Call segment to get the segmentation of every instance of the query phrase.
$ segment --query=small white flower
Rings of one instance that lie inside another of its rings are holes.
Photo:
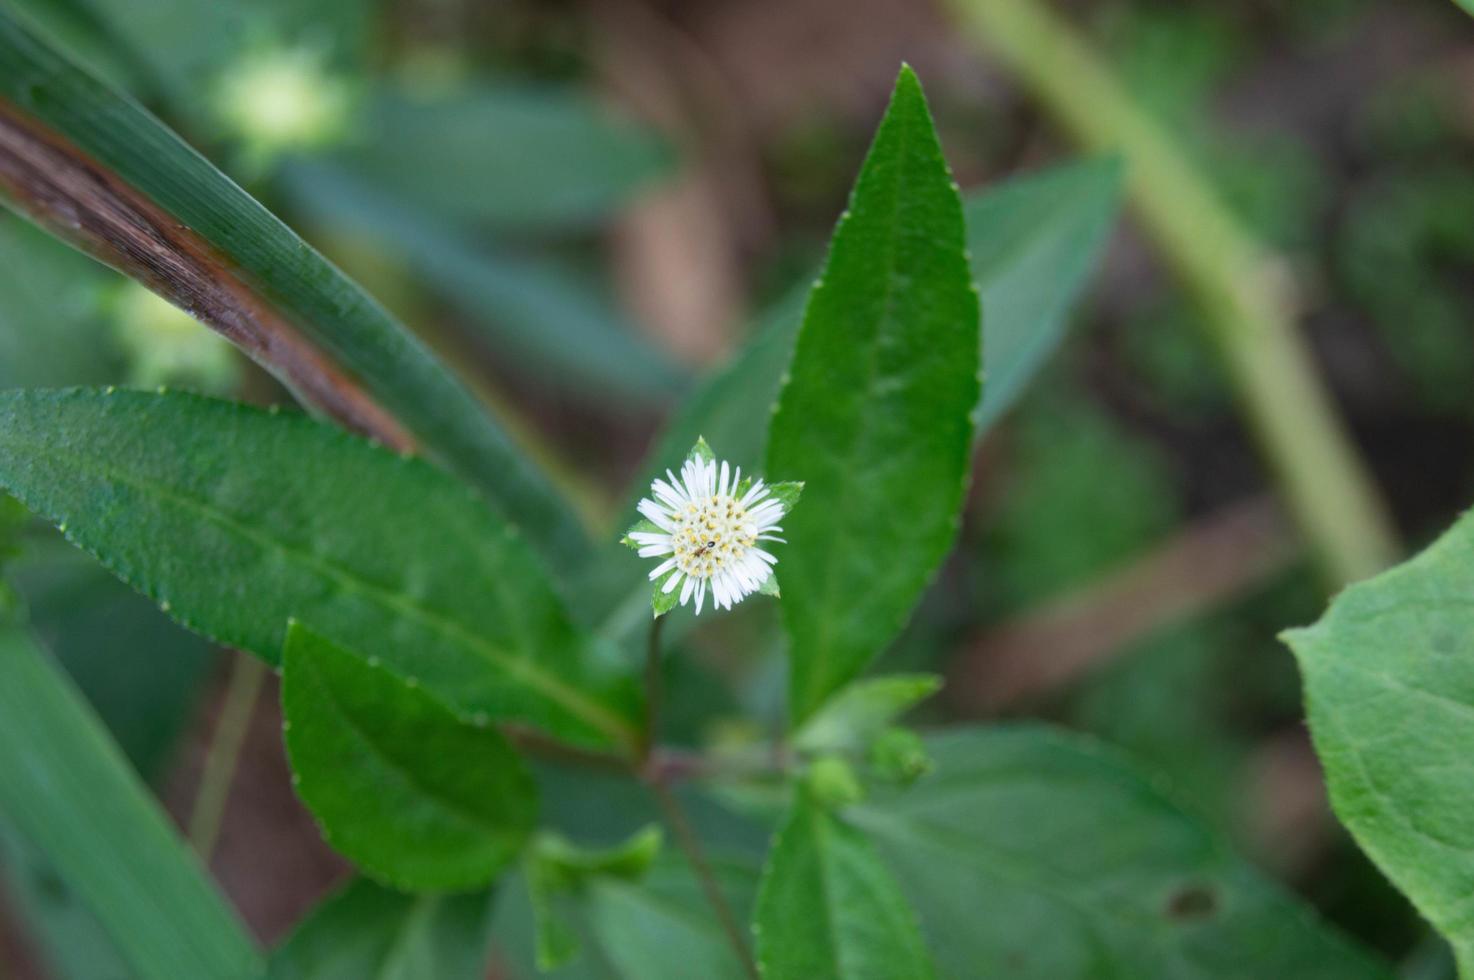
[[[698,444],[681,468],[679,478],[668,469],[665,478],[652,481],[651,497],[639,501],[638,510],[649,523],[631,530],[625,540],[643,557],[663,557],[648,577],[659,583],[655,596],[657,614],[673,604],[677,588],[681,606],[694,596],[698,616],[709,590],[714,605],[725,609],[767,586],[777,559],[761,545],[766,542],[782,542],[780,522],[796,500],[801,484],[770,485],[759,479],[745,486],[741,471],[715,459],[703,441]]]

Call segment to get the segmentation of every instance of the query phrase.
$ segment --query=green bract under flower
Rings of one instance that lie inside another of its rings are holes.
[[[658,615],[693,598],[698,615],[709,591],[715,606],[728,609],[755,591],[775,592],[771,582],[776,557],[762,546],[767,542],[782,542],[780,521],[798,499],[801,483],[768,484],[761,480],[742,479],[741,468],[716,459],[704,441],[698,441],[677,475],[667,469],[666,478],[653,480],[650,497],[640,501],[638,508],[645,520],[633,527],[624,540],[642,556],[663,558],[648,577],[657,583],[653,604]]]

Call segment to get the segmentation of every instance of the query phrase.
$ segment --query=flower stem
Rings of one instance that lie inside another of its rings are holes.
[[[664,693],[661,658],[660,639],[665,616],[653,618],[648,638],[645,673],[646,714],[644,727],[641,733],[637,757],[639,764],[644,765],[650,758],[656,743]]]
[[[722,929],[732,946],[747,976],[755,980],[759,980],[759,973],[739,922],[717,880],[712,868],[679,800],[668,786],[658,781],[651,781],[650,786],[673,832],[675,839],[691,866],[715,914]]]
[[[189,821],[188,832],[189,840],[203,861],[208,864],[217,841],[227,801],[251,718],[267,671],[266,665],[254,656],[236,650],[226,693],[205,762]]]

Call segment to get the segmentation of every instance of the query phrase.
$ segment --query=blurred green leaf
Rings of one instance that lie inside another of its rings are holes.
[[[294,622],[289,628],[283,654],[282,697],[286,743],[297,792],[315,816],[327,841],[373,876],[407,891],[452,891],[484,886],[515,857],[533,828],[537,809],[535,786],[522,761],[503,736],[487,722],[465,723],[423,690]]]
[[[144,110],[70,64],[21,26],[13,14],[0,11],[0,102],[66,138],[118,181],[137,191],[220,252],[259,301],[276,311],[358,380],[448,466],[478,486],[562,568],[576,564],[589,547],[580,523],[543,476],[524,458],[472,394],[419,341],[287,227]]]
[[[754,925],[760,967],[765,980],[885,980],[902,977],[923,980],[936,974],[921,939],[914,912],[862,833],[827,811],[802,790],[776,839],[763,877]]]
[[[1285,633],[1303,672],[1311,732],[1325,771],[1335,812],[1369,856],[1454,946],[1462,976],[1474,975],[1474,917],[1470,913],[1474,882],[1474,515],[1466,515],[1429,549],[1407,563],[1341,592],[1319,624]]]
[[[972,266],[984,306],[983,341],[986,379],[979,409],[979,436],[995,425],[1062,340],[1069,312],[1105,244],[1119,201],[1120,166],[1115,160],[1091,160],[1043,170],[968,196],[964,204]],[[632,511],[653,475],[677,464],[693,441],[702,434],[723,448],[723,458],[756,472],[766,452],[767,428],[752,423],[771,411],[791,357],[808,292],[807,285],[791,291],[763,317],[743,351],[728,365],[710,376],[686,398],[657,444],[625,509]],[[617,549],[605,549],[593,566],[585,586],[597,597],[603,633],[624,637],[646,626],[643,586],[633,575],[639,568]]]
[[[524,885],[516,879],[503,889],[495,932],[499,947],[505,951],[513,976],[525,980],[541,977],[562,980],[742,980],[747,976],[714,918],[700,887],[683,861],[660,859],[638,883],[610,876],[595,878],[566,905],[581,941],[579,954],[564,966],[542,973],[535,968],[533,910]],[[718,861],[714,870],[723,889],[740,918],[750,909],[757,879],[756,871]]]
[[[37,229],[8,215],[0,215],[0,388],[100,382],[120,372],[121,359],[115,345],[108,343],[100,310],[100,296],[107,274],[90,260],[55,241]]]
[[[860,679],[849,684],[828,701],[794,734],[793,743],[799,749],[812,752],[863,751],[873,739],[904,713],[939,690],[942,682],[939,676],[927,674],[885,676]]]
[[[12,575],[28,609],[28,627],[59,660],[145,781],[153,779],[161,771],[194,707],[196,697],[216,657],[208,641],[177,626],[152,603],[117,580],[89,556],[57,540],[33,543],[12,565]]]
[[[1103,249],[1115,221],[1122,177],[1122,164],[1113,157],[1069,163],[1007,182],[964,200],[972,274],[981,292],[985,383],[979,407],[978,434],[989,430],[1018,399],[1063,339],[1070,311]]]
[[[11,629],[0,633],[0,811],[53,865],[63,881],[83,899],[138,977],[174,980],[185,976],[205,980],[239,980],[259,975],[263,967],[253,944],[162,812],[70,683],[23,633]]]
[[[343,169],[390,191],[398,199],[436,213],[453,223],[480,222],[511,230],[585,226],[609,214],[635,191],[670,169],[670,151],[652,132],[615,116],[572,91],[501,83],[480,85],[437,98],[417,98],[409,94],[385,92],[372,101],[356,142],[329,157]]]
[[[299,209],[346,232],[369,236],[407,262],[418,278],[478,327],[491,345],[511,358],[511,368],[536,373],[539,383],[601,406],[605,410],[621,411],[627,398],[642,406],[669,398],[681,385],[681,373],[666,354],[641,338],[636,328],[618,312],[612,297],[601,296],[583,280],[546,259],[479,243],[452,227],[394,201],[393,194],[324,162],[302,159],[285,166],[278,177]]]
[[[388,890],[364,879],[356,879],[317,906],[272,957],[268,977],[275,980],[485,980],[488,966],[492,891],[456,896],[410,896]]]
[[[59,524],[70,538],[194,631],[277,662],[289,618],[300,619],[406,680],[412,679],[466,716],[525,722],[575,742],[604,745],[632,739],[633,690],[600,668],[526,544],[465,487],[422,461],[399,456],[313,420],[188,395],[79,391],[0,393],[0,484]]]
[[[578,954],[580,944],[577,931],[566,919],[562,905],[585,890],[591,881],[606,875],[634,882],[642,877],[660,853],[663,837],[660,826],[652,824],[641,829],[625,841],[606,848],[589,848],[578,845],[557,833],[544,834],[536,840],[526,863],[526,880],[536,922],[536,963],[539,970],[545,972],[566,964]]]
[[[921,86],[909,68],[903,68],[891,103],[855,185],[848,212],[836,228],[825,272],[812,293],[770,430],[767,476],[806,482],[808,503],[783,519],[787,537],[802,546],[781,548],[784,620],[790,639],[790,714],[794,723],[802,722],[897,635],[954,538],[971,456],[973,411],[979,396],[979,308],[965,258],[966,240],[961,204],[936,138]]]
[[[1065,977],[1118,976],[1135,980],[1243,977],[1293,977],[1297,980],[1390,980],[1390,971],[1316,918],[1308,908],[1263,877],[1098,742],[1041,728],[949,731],[927,742],[936,767],[909,788],[878,796],[847,815],[869,835],[919,911],[924,934],[943,976],[1054,980]]]

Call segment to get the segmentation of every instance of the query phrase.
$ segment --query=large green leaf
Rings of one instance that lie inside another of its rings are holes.
[[[603,673],[527,545],[466,488],[426,463],[402,457],[312,420],[188,395],[82,391],[0,393],[0,485],[65,528],[66,535],[193,630],[275,662],[293,616],[436,695],[465,715],[538,725],[563,738],[600,745],[631,740],[633,689],[626,681]]]
[[[457,896],[410,896],[391,891],[359,878],[321,903],[271,958],[269,980],[483,980],[487,973],[492,891]]]
[[[1311,731],[1326,774],[1334,811],[1373,860],[1453,944],[1463,977],[1474,977],[1474,516],[1467,515],[1425,552],[1403,565],[1343,591],[1317,625],[1285,634],[1303,672]]]
[[[905,68],[834,237],[825,271],[813,290],[770,430],[766,474],[770,479],[805,481],[807,501],[784,519],[787,537],[800,545],[782,549],[783,615],[790,639],[790,716],[799,723],[862,669],[898,633],[955,536],[971,454],[973,410],[979,396],[979,308],[965,256],[966,236],[960,200],[936,138],[921,86],[909,68]]]
[[[503,736],[489,725],[466,723],[416,685],[411,685],[295,622],[289,628],[283,655],[282,703],[286,726],[285,739],[297,791],[316,817],[326,840],[372,875],[404,890],[429,891],[463,890],[486,884],[517,855],[536,821],[536,791],[530,773]]]
[[[10,124],[17,134],[40,129],[61,137],[90,158],[89,166],[106,174],[84,193],[78,190],[90,171],[46,149],[46,166],[28,168],[23,183],[33,189],[18,198],[8,181],[4,198],[11,206],[31,209],[53,232],[170,294],[202,317],[242,334],[264,333],[262,361],[301,390],[323,385],[323,374],[300,349],[303,343],[347,370],[346,386],[358,383],[444,463],[477,485],[563,568],[577,565],[589,545],[576,518],[550,485],[516,449],[476,399],[413,335],[281,222],[147,112],[72,65],[19,23],[14,14],[0,9],[0,102],[17,121]],[[131,240],[93,215],[78,216],[79,196],[117,185],[98,215],[139,207],[161,213],[141,213],[129,227],[152,227]],[[339,385],[316,389],[316,400],[350,398]],[[179,272],[190,267],[214,283],[204,287]],[[219,254],[225,264],[195,254],[202,247]],[[51,180],[69,184],[65,192],[51,186]]]
[[[0,632],[0,811],[36,849],[43,853],[64,883],[86,903],[122,956],[139,977],[161,980],[189,977],[204,980],[240,980],[258,975],[263,967],[257,951],[195,859],[178,838],[168,820],[72,686],[27,637],[14,629]]]
[[[987,377],[979,407],[979,435],[996,424],[1063,338],[1071,304],[1076,300],[1104,244],[1119,202],[1120,167],[1114,160],[1093,160],[1068,164],[1013,179],[967,198],[964,206],[973,271],[987,314],[983,327]],[[772,411],[802,318],[807,288],[793,290],[764,316],[744,350],[688,396],[660,439],[626,507],[630,512],[654,475],[677,465],[695,438],[704,435],[730,461],[757,472],[766,452],[767,428],[753,423]],[[606,548],[593,564],[585,583],[594,594],[602,631],[611,636],[627,636],[647,626],[644,579],[622,549]]]
[[[331,157],[348,172],[367,178],[404,200],[456,222],[480,221],[511,228],[583,225],[606,214],[668,168],[670,153],[652,133],[567,91],[505,84],[479,86],[434,99],[385,92],[373,101],[356,142]]]
[[[881,796],[846,815],[872,838],[920,914],[925,937],[943,976],[1052,980],[1070,977],[1128,977],[1134,980],[1213,980],[1281,977],[1302,980],[1390,980],[1390,971],[1320,921],[1310,910],[1234,855],[1225,843],[1179,809],[1157,788],[1095,742],[1039,727],[952,731],[927,741],[936,767],[910,788]]]
[[[545,258],[481,244],[447,223],[405,207],[388,190],[320,161],[296,160],[284,168],[278,177],[298,208],[341,232],[372,237],[382,247],[402,258],[425,284],[457,308],[498,351],[512,357],[509,367],[535,373],[539,383],[616,412],[668,399],[678,389],[682,375],[664,352],[642,339],[634,326],[618,313],[613,298],[601,295],[583,280]]]
[[[754,927],[761,971],[767,980],[884,980],[901,977],[923,980],[935,974],[918,930],[915,914],[865,835],[826,810],[808,791],[800,791],[792,810],[774,843],[759,895]]]

